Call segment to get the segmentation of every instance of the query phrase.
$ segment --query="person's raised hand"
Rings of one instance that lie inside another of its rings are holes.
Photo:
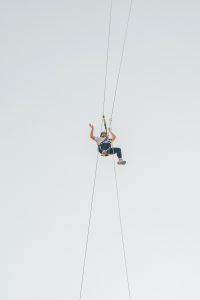
[[[92,128],[90,129],[94,129],[94,126],[90,123],[89,126]]]

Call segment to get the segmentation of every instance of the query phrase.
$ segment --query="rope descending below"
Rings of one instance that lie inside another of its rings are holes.
[[[129,300],[132,300],[131,293],[129,277],[128,270],[126,254],[124,238],[123,227],[122,223],[121,210],[119,194],[118,182],[117,177],[116,167],[114,155],[113,156],[113,163],[114,173],[115,181],[116,191],[117,201],[118,211],[120,227],[121,236],[123,251],[124,262],[125,268],[126,278],[128,290]]]
[[[94,179],[93,184],[92,195],[90,207],[89,221],[87,231],[86,243],[85,248],[84,260],[83,265],[81,281],[81,284],[79,296],[79,300],[83,299],[82,298],[83,283],[84,279],[85,270],[87,254],[89,239],[91,224],[92,215],[94,199],[94,195],[95,189],[96,181],[98,166],[99,157],[99,153],[97,153],[96,163],[95,168]]]

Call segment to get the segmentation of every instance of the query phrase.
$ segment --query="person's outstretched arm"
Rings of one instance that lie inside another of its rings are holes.
[[[111,138],[114,143],[115,138],[116,140],[116,135],[114,134],[110,128],[109,129],[109,133],[111,134]]]
[[[89,124],[90,128],[91,128],[90,137],[91,139],[95,140],[94,131],[94,126],[91,124]]]

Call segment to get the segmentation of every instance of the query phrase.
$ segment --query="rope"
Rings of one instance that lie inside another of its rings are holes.
[[[81,283],[79,296],[79,300],[83,299],[82,298],[83,283],[84,279],[85,270],[87,254],[90,231],[92,215],[94,199],[94,194],[95,190],[96,180],[98,167],[99,155],[99,151],[97,154],[95,169],[93,184],[92,194],[90,208],[89,221],[87,231],[86,243],[85,248],[84,259],[82,272]]]
[[[107,81],[108,65],[109,56],[110,40],[111,25],[112,15],[112,9],[113,5],[112,4],[112,0],[111,1],[110,5],[109,22],[108,34],[107,43],[106,60],[105,74],[104,83],[104,92],[103,109],[103,117],[104,115],[105,105],[106,99],[106,95]]]
[[[85,272],[86,263],[88,248],[89,239],[91,223],[93,207],[94,199],[94,194],[95,190],[97,173],[98,167],[99,156],[99,152],[98,151],[97,155],[95,168],[93,184],[91,201],[90,208],[89,220],[88,225],[87,232],[85,249],[84,256],[83,266],[82,270],[81,283],[79,296],[79,300],[83,299],[82,298],[83,285]],[[108,36],[107,41],[106,60],[105,72],[104,85],[104,95],[102,107],[103,107],[102,112],[103,110],[103,115],[104,117],[104,113],[106,98],[107,79],[108,67],[109,52],[110,40],[111,23],[112,15],[112,0],[111,0],[109,17],[109,21]],[[105,121],[105,116],[102,120],[101,126],[101,130],[102,132],[103,123],[106,124]],[[106,130],[107,132],[107,127]]]
[[[132,300],[131,293],[131,291],[129,277],[127,264],[127,260],[125,246],[124,237],[122,221],[121,212],[120,202],[119,193],[118,183],[117,176],[115,160],[114,155],[113,156],[113,166],[114,170],[115,184],[116,188],[117,202],[119,218],[120,228],[121,236],[123,251],[124,263],[125,267],[126,279],[128,290],[129,300]]]
[[[116,192],[117,200],[118,211],[120,227],[121,236],[123,251],[124,263],[125,267],[126,279],[128,290],[128,292],[129,300],[132,300],[131,293],[131,291],[129,277],[127,262],[125,245],[124,238],[123,227],[122,222],[121,211],[119,195],[119,191],[118,184],[116,168],[115,160],[114,155],[114,150],[113,152],[113,165],[115,181]],[[127,39],[128,30],[129,26],[131,13],[133,4],[133,0],[131,0],[129,8],[128,17],[126,25],[124,37],[122,49],[119,66],[118,72],[115,89],[112,107],[111,113],[109,121],[109,127],[111,128],[113,114],[114,112],[115,105],[117,93],[119,82],[122,66],[126,41]]]
[[[122,50],[121,54],[119,67],[118,72],[116,83],[114,95],[112,107],[111,112],[110,119],[110,123],[109,127],[111,127],[112,119],[112,118],[114,111],[116,99],[118,87],[121,71],[123,61],[125,46],[127,38],[128,31],[130,20],[131,13],[133,5],[133,0],[131,0],[130,3],[128,15],[125,31],[123,43]]]

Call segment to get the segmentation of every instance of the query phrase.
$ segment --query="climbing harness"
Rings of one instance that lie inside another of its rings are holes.
[[[109,152],[111,148],[111,140],[110,142],[106,142],[106,143],[104,142],[108,139],[105,140],[98,145],[98,150],[101,154],[101,156],[109,156],[110,153]],[[103,144],[105,145],[105,143],[108,147],[105,149],[102,148]]]
[[[105,118],[105,116],[103,116],[103,121],[105,129],[106,135],[105,139],[102,141],[101,142],[98,146],[98,150],[101,154],[101,156],[109,156],[110,152],[109,154],[109,149],[110,151],[112,145],[112,141],[113,140],[109,139],[109,136],[106,123]],[[109,146],[105,149],[104,149],[103,145],[104,147],[105,144]]]
[[[90,231],[93,208],[96,180],[98,168],[99,158],[99,151],[97,154],[95,168],[90,206],[89,219],[87,230],[84,257],[82,271],[81,282],[80,287],[79,300],[82,300],[82,296],[84,279],[88,247]],[[121,238],[123,251],[123,256],[124,260],[125,270],[127,285],[128,290],[129,300],[132,300],[128,271],[126,254],[124,236],[122,222],[121,210],[120,205],[119,192],[117,176],[115,159],[113,154],[113,163],[114,173],[116,192],[117,203],[118,207],[118,211],[120,227]],[[109,128],[111,128],[112,120],[113,115],[115,106],[117,93],[123,60],[125,47],[130,19],[133,4],[133,0],[130,0],[130,3],[128,15],[125,31],[123,43],[120,60],[115,88],[114,95],[111,112],[109,123]],[[106,59],[105,75],[104,82],[104,93],[102,114],[103,116],[101,126],[101,132],[104,125],[106,134],[108,134],[104,110],[105,112],[106,94],[107,80],[108,62],[109,58],[110,36],[111,28],[112,12],[113,0],[111,0],[110,7],[109,19],[108,36],[107,44]],[[112,148],[112,141],[111,146]]]

